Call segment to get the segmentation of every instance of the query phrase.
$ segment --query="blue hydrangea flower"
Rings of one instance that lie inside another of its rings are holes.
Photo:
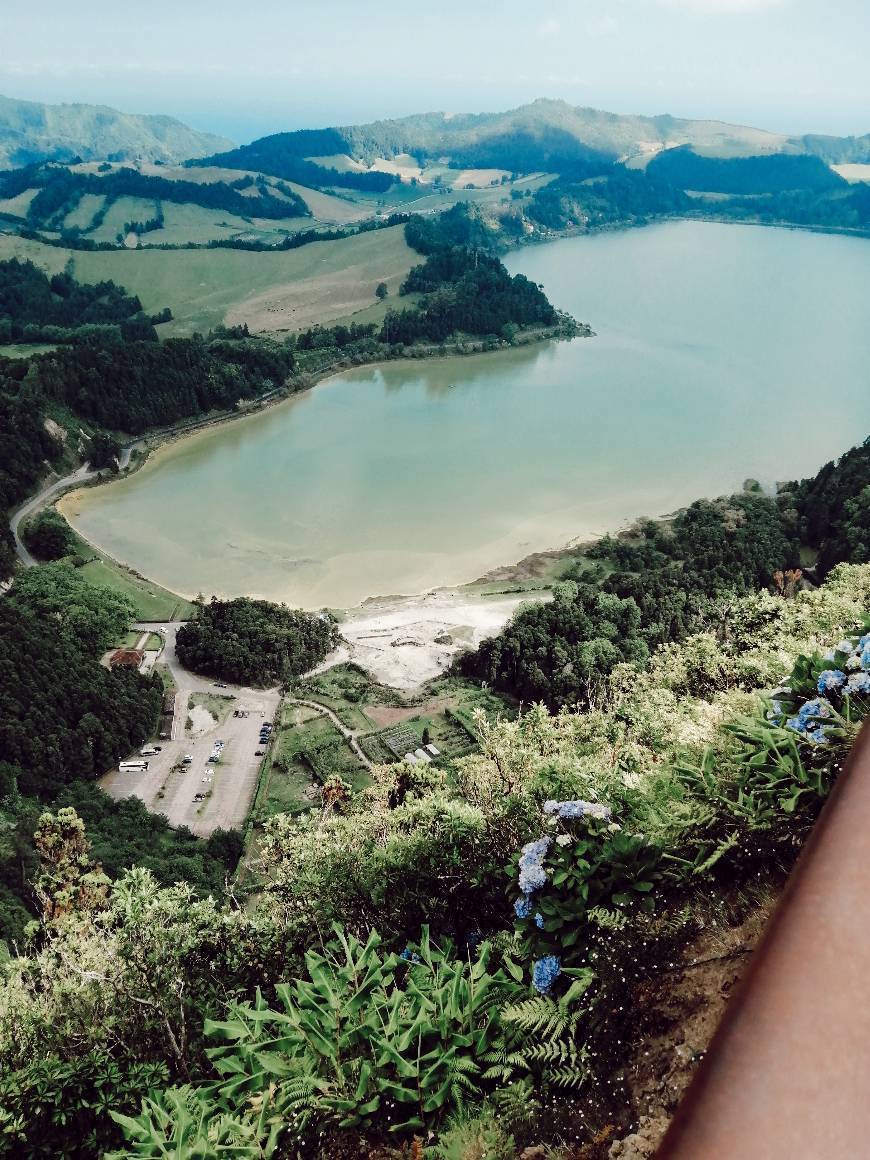
[[[771,707],[766,714],[767,720],[778,723],[782,721],[783,715],[783,707],[781,701],[775,699],[771,703]]]
[[[806,730],[805,735],[807,739],[817,744],[826,744],[826,738],[827,726],[820,725],[815,728]]]
[[[806,723],[801,717],[792,717],[786,721],[786,728],[801,734],[804,733],[807,727]]]
[[[553,800],[547,800],[543,808],[545,814],[557,816],[564,819],[575,819],[585,816],[589,816],[607,820],[611,817],[611,810],[606,806],[598,803],[575,800],[560,802]]]
[[[414,952],[407,946],[401,953],[400,958],[408,962],[417,964],[421,962],[420,956]]]
[[[526,919],[530,916],[531,910],[531,898],[529,894],[525,894],[515,901],[514,906],[515,914],[518,919]]]
[[[861,648],[860,659],[861,668],[865,670],[870,670],[870,642]]]
[[[856,672],[849,676],[846,685],[845,691],[847,695],[856,693],[861,694],[870,694],[870,672]]]
[[[538,929],[544,929],[545,923],[544,919],[540,912],[536,912],[534,916],[534,922]]]
[[[551,844],[551,840],[547,835],[532,842],[526,844],[522,849],[519,861],[519,887],[523,894],[529,895],[546,884],[547,876],[543,866],[543,860]]]
[[[835,651],[847,655],[853,652],[855,647],[852,642],[845,638],[837,644]]]
[[[799,717],[805,722],[810,719],[819,718],[827,718],[833,716],[833,710],[831,705],[825,698],[818,698],[804,704],[799,711]]]
[[[870,643],[870,632],[861,637],[858,643],[857,647],[855,651],[862,652]]]
[[[838,669],[829,669],[820,673],[817,684],[817,691],[822,694],[828,691],[835,691],[841,688],[846,681],[846,676],[844,672]]]
[[[535,962],[533,969],[532,978],[533,985],[541,994],[545,995],[549,993],[555,980],[561,972],[560,959],[554,955],[548,955]]]

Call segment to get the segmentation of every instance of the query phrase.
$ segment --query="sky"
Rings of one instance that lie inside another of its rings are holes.
[[[394,0],[153,0],[135,7],[112,0],[42,0],[39,4],[0,0],[0,94],[39,101],[102,103],[130,112],[165,113],[240,142],[283,129],[354,123],[424,111],[475,112],[503,110],[542,96],[619,112],[716,118],[786,132],[870,133],[870,71],[866,64],[870,32],[870,0],[484,0],[438,0],[420,6]]]

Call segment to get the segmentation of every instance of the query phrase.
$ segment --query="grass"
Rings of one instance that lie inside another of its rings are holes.
[[[105,194],[84,193],[79,200],[77,205],[66,216],[63,223],[65,228],[75,228],[86,230],[91,223],[95,215],[102,207],[105,201]]]
[[[141,635],[141,633],[135,630],[131,630],[126,633],[117,641],[113,647],[129,649],[135,646]]]
[[[265,773],[254,809],[257,821],[282,812],[298,813],[318,804],[318,795],[312,790],[333,776],[341,776],[356,792],[368,784],[368,774],[358,761],[332,722],[326,717],[304,707],[284,704],[269,769]]]
[[[149,622],[188,619],[193,615],[194,606],[189,602],[97,552],[79,571],[92,584],[107,587],[131,600],[136,610],[135,615],[138,620]]]
[[[371,731],[376,725],[365,711],[365,705],[386,704],[402,704],[402,698],[393,690],[374,681],[357,665],[350,663],[336,666],[301,683],[295,689],[297,695],[324,705],[333,711],[347,728],[357,731]]]
[[[162,337],[208,331],[244,304],[245,319],[253,328],[282,326],[281,317],[268,310],[273,295],[281,293],[283,317],[294,317],[286,312],[296,309],[300,326],[329,320],[375,304],[374,288],[382,280],[387,281],[392,296],[418,256],[407,246],[402,225],[345,239],[313,243],[297,250],[269,253],[229,250],[154,250],[72,251],[6,234],[0,235],[0,260],[15,257],[31,260],[50,273],[60,272],[71,258],[76,279],[90,283],[111,279],[139,297],[145,310],[151,313],[169,305],[175,318],[160,328]]]
[[[13,358],[27,358],[39,354],[48,353],[57,349],[57,344],[49,343],[11,343],[0,346],[0,357]]]
[[[215,694],[207,692],[194,692],[190,694],[188,704],[189,708],[201,707],[209,713],[218,725],[225,721],[233,704],[234,698],[229,696]]]

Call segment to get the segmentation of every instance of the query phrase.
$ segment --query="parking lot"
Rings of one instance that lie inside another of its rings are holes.
[[[174,652],[174,631],[171,625],[162,661],[167,664],[178,687],[172,737],[153,742],[161,747],[160,753],[144,758],[150,764],[145,772],[110,772],[101,779],[100,786],[115,799],[136,795],[155,813],[163,813],[174,827],[185,826],[199,836],[207,836],[218,828],[240,828],[246,819],[255,789],[261,758],[255,755],[267,747],[260,743],[260,729],[264,722],[274,720],[280,700],[278,690],[256,690],[220,685],[189,673],[178,665]],[[233,698],[227,702],[226,717],[200,732],[187,728],[189,696],[195,691]],[[210,761],[217,740],[224,741],[219,762]],[[186,754],[192,756],[190,763],[182,764]],[[248,714],[235,717],[234,712]]]

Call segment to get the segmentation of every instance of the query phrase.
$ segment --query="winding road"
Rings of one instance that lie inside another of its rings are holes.
[[[35,566],[38,562],[27,549],[20,536],[19,528],[24,521],[43,507],[53,498],[68,489],[79,485],[98,476],[103,469],[91,469],[89,464],[85,463],[75,471],[45,487],[14,511],[10,517],[10,528],[14,539],[17,556],[25,567]],[[120,471],[124,471],[129,464],[132,452],[137,445],[138,440],[121,448],[121,454],[118,462]]]

